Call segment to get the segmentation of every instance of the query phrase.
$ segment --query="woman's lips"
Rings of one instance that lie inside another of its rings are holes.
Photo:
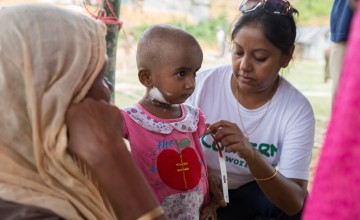
[[[238,78],[239,81],[246,84],[250,83],[254,80],[253,79],[245,76],[239,75]]]

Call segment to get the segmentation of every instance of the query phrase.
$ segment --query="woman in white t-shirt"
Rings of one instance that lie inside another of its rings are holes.
[[[217,209],[218,219],[300,219],[302,209],[307,193],[307,189],[314,136],[314,126],[315,122],[312,109],[307,99],[291,84],[278,74],[282,68],[286,68],[291,60],[295,48],[296,26],[293,15],[299,13],[287,1],[272,0],[262,1],[250,7],[246,0],[241,4],[240,9],[243,13],[234,26],[231,36],[232,44],[232,65],[217,66],[199,73],[196,80],[196,90],[187,102],[201,108],[205,115],[207,121],[210,125],[207,133],[201,139],[209,170],[210,187],[215,197],[221,193],[220,169],[216,144],[210,134],[211,132],[221,144],[222,151],[225,147],[225,157],[227,172],[230,202],[224,207]],[[225,206],[223,201],[218,201],[216,206]]]

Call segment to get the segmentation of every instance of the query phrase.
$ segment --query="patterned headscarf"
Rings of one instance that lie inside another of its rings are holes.
[[[5,200],[42,207],[51,210],[66,219],[113,219],[114,215],[89,175],[73,158],[68,152],[67,129],[65,123],[65,114],[70,105],[83,99],[103,66],[106,49],[105,38],[106,28],[102,23],[84,15],[54,6],[42,4],[10,6],[0,10],[0,130],[0,198]]]

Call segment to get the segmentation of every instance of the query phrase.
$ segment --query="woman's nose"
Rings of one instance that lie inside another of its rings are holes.
[[[251,67],[251,62],[249,56],[247,56],[245,55],[242,59],[240,63],[240,69],[245,72],[251,71],[252,65]]]

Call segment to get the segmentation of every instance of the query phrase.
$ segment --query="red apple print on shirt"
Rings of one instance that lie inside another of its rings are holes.
[[[157,159],[157,166],[160,178],[165,184],[174,189],[185,191],[191,189],[197,186],[200,180],[201,176],[201,165],[198,157],[194,149],[189,147],[190,143],[189,139],[184,139],[177,143],[178,152],[172,149],[166,149],[162,151],[159,155]]]

